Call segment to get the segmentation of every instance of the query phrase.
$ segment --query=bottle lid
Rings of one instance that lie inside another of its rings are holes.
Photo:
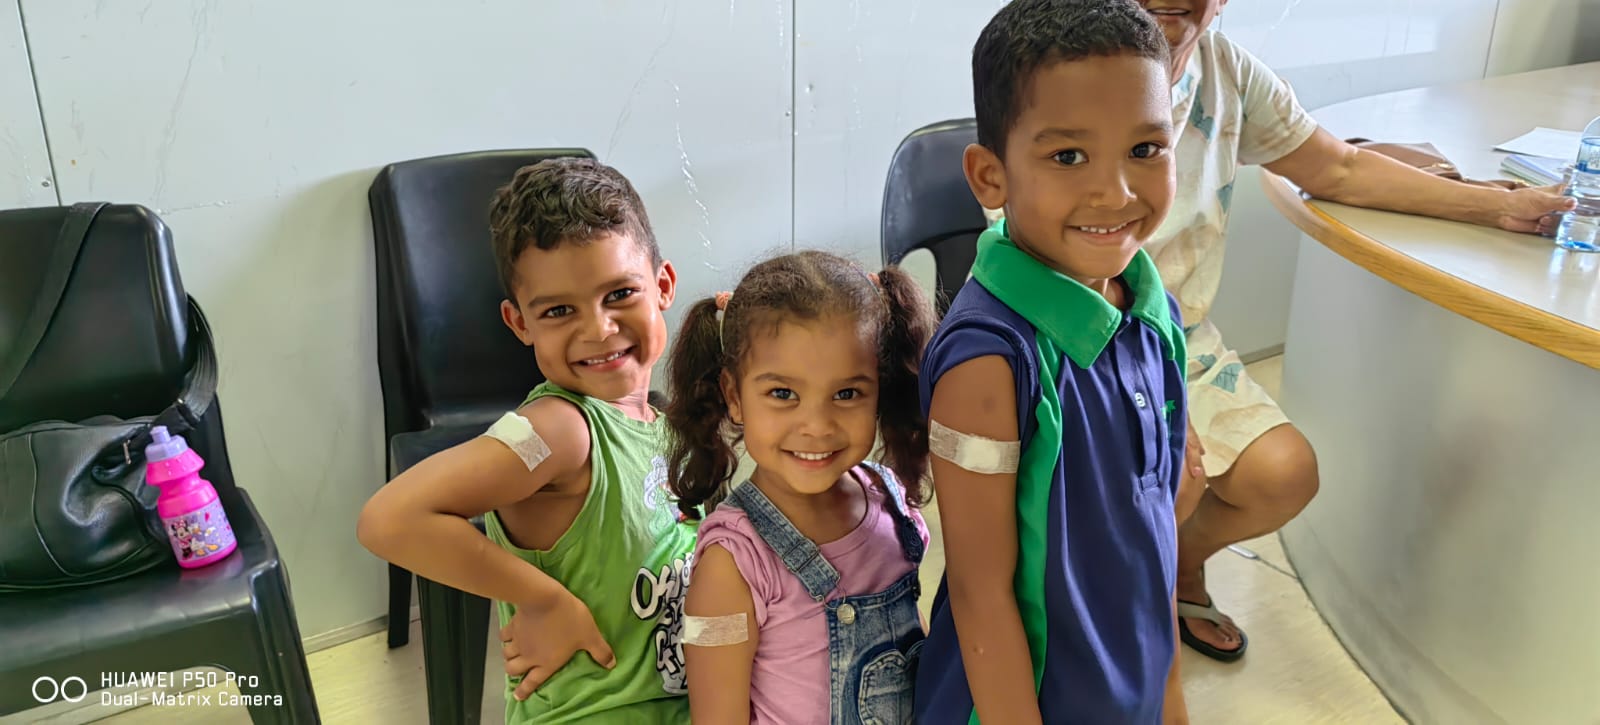
[[[152,442],[145,448],[146,460],[150,462],[162,461],[175,458],[188,450],[187,443],[181,435],[171,435],[167,427],[158,425],[151,429]]]
[[[1600,137],[1600,116],[1597,116],[1588,124],[1582,134],[1583,138],[1593,138]]]

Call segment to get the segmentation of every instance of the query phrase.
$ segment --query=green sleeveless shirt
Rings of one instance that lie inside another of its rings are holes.
[[[558,581],[589,607],[600,631],[615,653],[617,664],[609,673],[581,651],[525,701],[519,702],[511,695],[519,678],[506,678],[506,719],[508,725],[527,723],[591,723],[596,724],[689,723],[689,711],[680,632],[688,565],[695,544],[696,528],[679,520],[676,507],[666,488],[663,417],[649,424],[630,418],[610,404],[545,382],[532,391],[523,405],[541,397],[558,397],[575,405],[586,418],[590,434],[591,484],[583,506],[569,529],[548,551],[522,550],[510,542],[496,512],[484,516],[489,538]],[[512,604],[498,602],[501,625],[509,621],[515,610]]]

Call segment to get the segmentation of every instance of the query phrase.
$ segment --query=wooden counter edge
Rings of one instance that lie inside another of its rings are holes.
[[[1347,260],[1388,281],[1435,304],[1515,338],[1593,369],[1600,370],[1600,332],[1501,295],[1414,259],[1362,234],[1307,203],[1296,189],[1283,178],[1262,170],[1262,185],[1269,200],[1280,213],[1307,234]]]

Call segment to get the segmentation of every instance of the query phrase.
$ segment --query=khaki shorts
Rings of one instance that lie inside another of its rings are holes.
[[[1265,389],[1252,379],[1235,351],[1226,348],[1219,330],[1207,319],[1186,332],[1188,358],[1186,372],[1190,422],[1194,427],[1205,448],[1203,463],[1208,477],[1216,477],[1228,471],[1245,448],[1270,429],[1289,422],[1286,416]]]

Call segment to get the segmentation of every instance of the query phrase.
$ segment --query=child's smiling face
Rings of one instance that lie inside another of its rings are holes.
[[[1167,69],[1155,60],[1124,54],[1055,62],[1040,66],[1028,81],[1020,112],[1007,134],[1003,160],[983,146],[969,147],[965,162],[969,181],[985,208],[1005,208],[1008,234],[1018,247],[1058,272],[1081,281],[1116,278],[1164,220],[1175,192],[1175,169],[1170,147],[1174,144]]]
[[[756,476],[761,484],[778,483],[793,492],[806,495],[823,494],[872,451],[877,430],[878,380],[877,341],[853,318],[834,316],[814,321],[781,322],[773,331],[752,338],[736,380],[725,372],[722,385],[732,418],[743,426],[744,446],[758,467]]]
[[[565,242],[547,251],[531,245],[517,259],[516,305],[502,303],[504,321],[524,344],[533,346],[540,369],[546,378],[566,389],[612,402],[647,393],[653,366],[666,349],[667,331],[663,313],[672,305],[677,277],[669,261],[656,268],[644,246],[627,236],[608,232],[582,243]]]

